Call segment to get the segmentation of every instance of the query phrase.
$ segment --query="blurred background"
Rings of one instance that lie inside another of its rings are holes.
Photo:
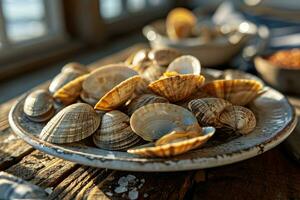
[[[142,28],[154,20],[165,18],[171,9],[180,6],[185,7],[210,17],[223,1],[219,0],[206,1],[202,0],[0,0],[0,102],[4,102],[53,77],[59,72],[62,66],[68,62],[75,61],[84,64],[88,64],[134,44],[142,42],[147,43],[147,39],[142,34]],[[291,46],[300,46],[300,0],[234,0],[229,1],[237,13],[258,26],[267,27],[268,35],[266,41],[265,49],[278,48],[283,48]],[[227,67],[239,68],[247,71],[254,72],[246,54],[251,57],[251,50],[252,44],[261,44],[261,40],[255,39],[247,46],[229,63],[223,64]]]

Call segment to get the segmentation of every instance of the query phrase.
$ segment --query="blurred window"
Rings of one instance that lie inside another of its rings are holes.
[[[120,20],[121,19],[145,12],[146,11],[153,11],[154,16],[155,15],[155,11],[168,8],[170,6],[171,2],[170,0],[99,0],[100,2],[100,13],[103,19],[108,23]]]

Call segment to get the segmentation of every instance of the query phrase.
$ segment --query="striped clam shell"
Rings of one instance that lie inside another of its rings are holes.
[[[55,111],[54,106],[54,102],[52,97],[46,90],[40,89],[30,93],[26,98],[23,109],[24,112],[29,119],[36,122],[41,122],[46,121],[49,119],[54,115]]]
[[[43,189],[39,187],[12,175],[5,172],[0,172],[0,199],[8,200],[23,199],[38,199],[42,200],[43,199],[47,199],[47,194]]]
[[[181,55],[177,50],[169,48],[161,48],[159,49],[155,49],[150,51],[148,57],[156,64],[160,66],[168,66],[173,60]]]
[[[171,132],[175,130],[190,131],[194,131],[199,132],[201,129],[195,117],[191,112],[184,108],[173,104],[165,103],[152,103],[154,104],[149,104],[142,107],[136,110],[132,115],[130,119],[130,124],[133,131],[147,141],[154,141],[160,138],[166,134]]]
[[[168,100],[166,98],[162,97],[152,94],[143,94],[143,95],[135,97],[135,98],[131,100],[129,104],[127,106],[127,114],[131,116],[134,112],[136,110],[143,106],[153,103],[168,103]]]
[[[135,154],[146,157],[168,157],[182,154],[189,151],[200,147],[204,144],[213,136],[215,132],[215,128],[211,127],[203,127],[201,133],[203,133],[195,137],[194,133],[191,137],[186,136],[186,135],[181,138],[172,142],[158,145],[149,144],[136,147],[137,148],[130,149],[126,152],[133,154]],[[168,137],[177,132],[173,132],[169,134],[164,136],[164,137]],[[187,135],[189,134],[188,132]]]
[[[101,120],[99,116],[90,105],[83,103],[76,103],[71,105],[64,108],[51,119],[42,130],[39,137],[43,140],[48,142],[55,143],[70,143],[74,142],[79,141],[93,134],[99,126]]]
[[[195,92],[196,92],[197,88],[203,85],[205,80],[204,76],[198,75],[193,75],[187,74],[185,75],[177,75],[160,79],[154,82],[150,83],[148,87],[155,93],[160,96],[162,96],[166,98],[171,102],[175,102],[187,99]]]
[[[176,72],[180,74],[192,74],[199,75],[201,71],[201,66],[199,61],[196,57],[189,55],[185,55],[177,58],[170,63],[166,71],[169,72]]]
[[[195,115],[198,121],[201,126],[213,126],[217,128],[223,127],[221,122],[220,124],[219,117],[221,113],[226,107],[231,106],[231,103],[223,99],[217,98],[204,98],[200,99],[195,99],[189,102],[188,107],[191,112]]]
[[[98,100],[91,97],[83,90],[80,92],[80,97],[83,102],[87,103],[92,106],[94,107],[98,101]]]
[[[218,80],[210,82],[204,85],[201,89],[208,94],[214,97],[225,99],[235,105],[239,105],[243,106],[246,105],[252,101],[261,94],[263,93],[263,85],[259,82],[255,80],[237,79],[233,80]]]
[[[130,120],[128,116],[120,111],[116,110],[115,110],[108,112],[103,115],[101,124],[97,131],[93,134],[93,140],[96,146],[103,149],[112,150],[125,150],[138,144],[142,141],[141,137],[134,133],[131,128],[129,124],[129,120]]]
[[[71,81],[65,85],[53,94],[53,96],[55,99],[56,100],[64,104],[64,105],[68,105],[77,101],[79,97],[82,90],[82,84],[85,79],[89,76],[89,74],[85,74]]]
[[[134,76],[127,79],[116,86],[102,97],[96,105],[95,105],[94,109],[99,110],[113,110],[124,104],[131,98],[134,93],[136,87],[141,78],[140,76]]]
[[[108,92],[117,85],[128,78],[139,74],[135,71],[136,70],[131,69],[125,64],[110,64],[112,65],[107,65],[99,68],[93,71],[86,79],[83,83],[82,86],[84,91],[91,97],[95,99],[100,99]]]
[[[223,130],[230,133],[235,133],[245,135],[245,134],[249,134],[256,126],[256,119],[254,113],[250,110],[244,107],[240,106],[229,106],[221,113],[219,118],[221,123],[223,124]]]

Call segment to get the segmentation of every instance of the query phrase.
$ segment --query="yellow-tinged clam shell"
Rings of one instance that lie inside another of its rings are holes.
[[[139,96],[140,95],[146,94],[150,94],[153,92],[148,89],[149,81],[143,78],[141,78],[141,79],[138,83],[135,90],[135,95]]]
[[[141,78],[140,76],[134,76],[132,77],[127,79],[116,86],[103,96],[95,106],[94,109],[101,110],[111,110],[115,109],[124,104],[131,98],[134,93],[136,87]]]
[[[104,149],[111,150],[126,150],[131,147],[135,146],[141,142],[143,140],[138,135],[133,132],[131,128],[129,123],[130,119],[127,115],[118,110],[114,110],[109,112],[108,112],[103,115],[100,127],[97,130],[93,135],[93,140],[96,146],[97,146]]]
[[[173,60],[181,55],[177,50],[169,48],[161,48],[159,49],[155,49],[150,51],[148,55],[148,56],[156,65],[163,66],[168,66]]]
[[[231,132],[244,135],[249,134],[256,126],[256,120],[255,116],[252,111],[244,107],[240,106],[229,106],[221,113],[219,118],[221,123],[223,124],[223,130],[227,132],[232,133]]]
[[[93,134],[99,126],[101,120],[99,116],[90,105],[83,103],[76,103],[66,107],[56,114],[46,125],[42,130],[39,136],[42,140],[53,143],[70,143],[74,142],[79,141]]]
[[[149,104],[141,107],[135,111],[132,115],[130,119],[130,124],[133,131],[147,141],[154,141],[160,138],[166,134],[171,132],[175,130],[179,131],[193,131],[200,132],[201,129],[196,118],[191,112],[184,108],[173,104],[165,103],[152,103],[154,104]]]
[[[46,90],[40,89],[30,93],[26,98],[24,104],[23,110],[26,115],[31,121],[40,122],[46,121],[49,119],[54,115],[55,111],[54,106],[54,102],[52,97]]]
[[[99,68],[93,71],[86,79],[83,83],[82,86],[84,91],[91,97],[95,99],[100,99],[108,92],[117,85],[128,78],[139,74],[134,70],[130,68],[125,64],[110,64],[112,65],[107,65]]]
[[[184,8],[176,8],[169,12],[169,13],[166,20],[166,25],[167,35],[168,35],[170,39],[172,39],[176,40],[189,37],[192,33],[193,27],[195,27],[197,20],[196,16],[190,11]]]
[[[169,72],[174,72],[174,71],[180,74],[192,74],[199,75],[201,71],[201,66],[199,61],[196,57],[189,55],[185,55],[177,58],[170,63],[166,71]]]
[[[153,103],[168,103],[168,100],[166,98],[162,97],[152,94],[143,94],[143,95],[135,97],[135,98],[131,100],[129,104],[127,106],[128,115],[132,115],[134,112],[136,110],[143,106]]]
[[[219,121],[219,117],[221,113],[226,107],[231,106],[231,103],[223,99],[219,98],[204,98],[200,99],[195,99],[189,102],[188,107],[191,112],[195,115],[198,121],[201,126],[212,126],[218,128],[222,127],[222,123]]]
[[[61,102],[65,105],[68,105],[72,103],[76,102],[76,101],[80,95],[82,88],[82,84],[85,79],[89,76],[89,74],[85,74],[71,81],[54,93],[53,97],[60,102]]]
[[[197,136],[196,137],[195,132],[188,132],[186,137],[182,134],[176,135],[175,136],[176,132],[173,132],[168,135],[163,136],[169,138],[166,140],[160,140],[163,141],[155,146],[151,145],[146,145],[142,146],[132,149],[127,150],[128,153],[135,154],[142,156],[149,157],[168,157],[178,155],[200,147],[208,141],[213,135],[215,131],[215,128],[211,127],[204,127],[202,130],[202,134]],[[177,140],[176,137],[180,137]],[[169,141],[171,143],[168,143],[168,139]]]
[[[260,82],[253,80],[240,79],[236,79],[234,80],[218,80],[210,82],[204,85],[201,89],[208,94],[214,97],[216,97],[224,99],[230,102],[235,105],[242,105],[240,106],[246,105],[252,101],[257,97],[263,92],[263,86]]]
[[[151,83],[150,83],[148,87],[155,93],[166,98],[171,102],[175,102],[187,99],[188,98],[196,91],[198,87],[202,86],[204,83],[205,79],[203,76],[199,75],[190,75],[186,74],[188,75],[179,75],[163,78]]]

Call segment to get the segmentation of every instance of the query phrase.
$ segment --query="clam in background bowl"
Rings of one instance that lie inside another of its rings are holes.
[[[234,39],[234,43],[233,41],[230,42],[226,36],[218,37],[211,41],[204,40],[206,38],[197,37],[189,38],[178,40],[171,40],[166,36],[165,23],[163,20],[158,20],[151,24],[144,27],[143,32],[144,36],[148,39],[152,48],[174,48],[178,50],[183,54],[192,55],[196,57],[200,60],[202,66],[210,67],[211,66],[220,65],[226,63],[242,49],[251,36],[245,33],[238,33]]]
[[[283,67],[276,65],[272,63],[266,59],[266,56],[257,56],[254,60],[256,70],[263,79],[263,80],[274,88],[282,92],[292,94],[300,94],[300,68],[291,68]]]

